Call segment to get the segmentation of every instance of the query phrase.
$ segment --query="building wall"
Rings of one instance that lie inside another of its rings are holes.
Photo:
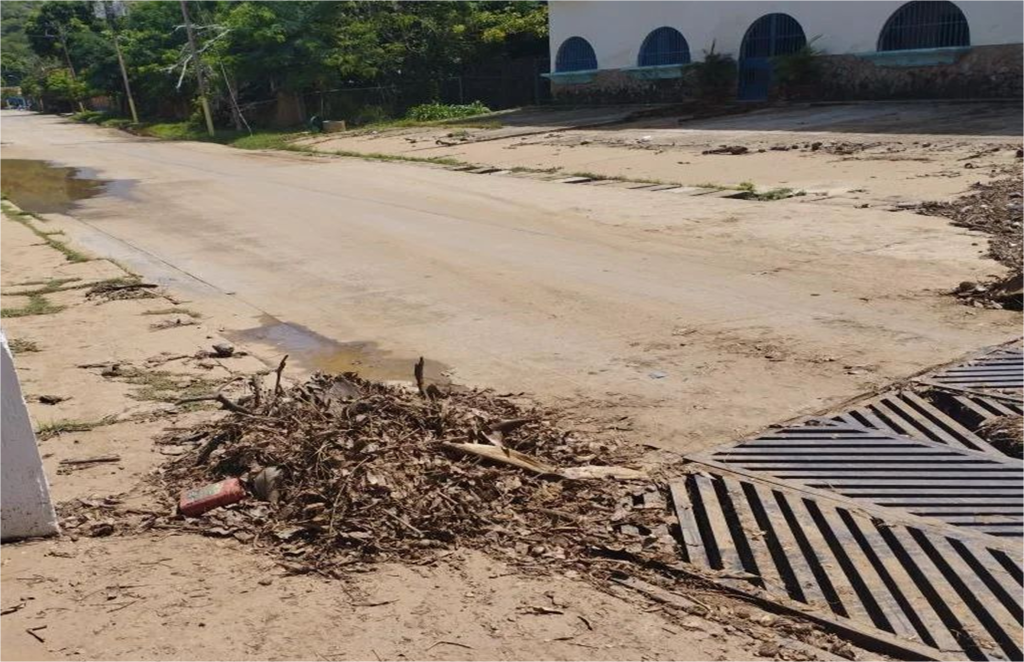
[[[570,36],[581,36],[588,40],[595,50],[599,69],[615,69],[636,66],[641,45],[648,32],[662,26],[670,26],[679,30],[687,40],[692,60],[700,60],[714,42],[716,51],[737,56],[746,30],[757,18],[772,12],[788,13],[799,22],[809,40],[819,36],[814,46],[831,54],[867,53],[875,51],[879,35],[887,20],[904,2],[891,0],[861,1],[842,0],[836,1],[726,1],[553,0],[549,5],[551,61],[553,67],[559,45]],[[972,46],[1019,43],[1023,42],[1024,2],[985,0],[956,1],[968,21]]]

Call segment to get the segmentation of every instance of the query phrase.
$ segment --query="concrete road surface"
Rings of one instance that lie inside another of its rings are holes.
[[[796,415],[812,412],[886,382],[1016,335],[1020,318],[1011,312],[969,309],[936,292],[1002,269],[979,256],[986,240],[936,218],[863,209],[827,208],[790,201],[766,203],[577,186],[500,176],[473,175],[418,165],[239,151],[218,145],[158,142],[38,115],[6,112],[2,117],[3,158],[42,159],[81,168],[117,184],[52,222],[85,248],[122,260],[148,277],[170,284],[245,340],[262,339],[259,349],[269,360],[288,351],[308,368],[356,365],[382,377],[422,355],[437,361],[460,383],[533,394],[545,402],[581,407],[636,441],[678,450],[704,448]]]

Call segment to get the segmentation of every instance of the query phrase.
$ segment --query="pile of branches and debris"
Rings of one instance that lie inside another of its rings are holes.
[[[252,378],[244,396],[213,396],[227,410],[223,417],[193,429],[183,437],[196,445],[165,468],[161,477],[172,496],[215,481],[235,478],[249,495],[233,504],[181,520],[189,527],[277,549],[294,567],[327,572],[347,563],[427,559],[441,550],[472,546],[527,563],[570,562],[603,553],[670,554],[673,546],[662,508],[632,507],[647,494],[664,504],[662,495],[644,472],[624,465],[635,463],[637,451],[626,445],[594,441],[554,425],[551,412],[487,390],[452,388],[446,391],[422,381],[422,359],[416,370],[418,388],[373,382],[351,373],[331,376],[320,374],[287,389],[280,384],[281,365],[273,387]]]
[[[987,183],[976,183],[971,194],[951,202],[925,202],[918,209],[921,213],[949,218],[958,226],[990,234],[989,256],[1011,269],[1006,277],[982,283],[962,283],[955,293],[960,298],[980,306],[1001,307],[1020,310],[1022,306],[1022,247],[1024,243],[1024,201],[1021,194],[1024,181],[1019,173],[1015,176]]]
[[[1013,457],[1022,458],[1024,449],[1024,417],[1017,415],[1008,415],[989,420],[978,429],[977,433],[1002,452]]]

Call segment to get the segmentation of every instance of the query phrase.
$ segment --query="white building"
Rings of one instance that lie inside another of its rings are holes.
[[[851,82],[865,88],[864,79],[881,68],[882,89],[891,88],[895,69],[905,77],[908,69],[934,68],[936,78],[949,77],[951,66],[960,86],[967,85],[962,69],[990,72],[1011,67],[1008,78],[1016,77],[1016,92],[997,96],[1019,96],[1024,2],[976,0],[954,2],[929,0],[903,1],[652,1],[634,0],[579,1],[554,0],[549,4],[552,81],[556,94],[589,91],[613,96],[623,89],[640,89],[629,81],[669,80],[682,77],[681,69],[712,51],[733,56],[739,68],[738,97],[753,100],[767,98],[771,79],[771,58],[798,50],[808,42],[829,56],[845,56],[846,68],[853,62],[860,70]],[[950,96],[979,96],[967,90]],[[909,96],[928,96],[925,88]],[[875,91],[867,96],[886,96]]]

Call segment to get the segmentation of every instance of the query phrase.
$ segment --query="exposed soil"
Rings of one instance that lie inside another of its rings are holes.
[[[269,504],[251,499],[239,507],[210,512],[209,517],[178,518],[174,513],[174,496],[160,486],[163,467],[173,467],[168,475],[207,479],[221,474],[229,458],[237,460],[255,452],[254,461],[290,464],[312,446],[298,443],[293,452],[279,436],[246,436],[227,443],[209,464],[193,468],[196,451],[186,438],[197,432],[239,428],[239,417],[213,411],[207,402],[194,399],[221,389],[262,415],[299,411],[310,384],[292,386],[286,374],[279,400],[262,405],[239,397],[251,383],[249,376],[267,373],[268,388],[275,374],[243,347],[230,348],[214,329],[218,320],[162,290],[153,299],[87,298],[88,286],[132,277],[104,259],[70,263],[23,226],[3,218],[2,287],[23,290],[35,283],[72,278],[81,287],[46,294],[63,307],[57,312],[4,319],[5,331],[19,341],[16,362],[64,531],[58,538],[2,545],[3,659],[832,659],[866,654],[808,625],[769,614],[722,595],[701,581],[681,581],[670,573],[646,573],[647,579],[677,592],[674,605],[660,605],[634,591],[562,562],[555,553],[525,551],[533,569],[515,560],[517,546],[505,550],[482,544],[498,510],[492,502],[491,517],[455,513],[456,522],[471,522],[479,529],[467,536],[453,526],[454,539],[419,549],[397,532],[403,525],[364,520],[361,528],[382,533],[380,547],[389,551],[369,555],[369,541],[337,546],[375,563],[345,564],[325,553],[313,574],[301,554],[289,554],[287,533],[271,519],[252,538],[240,535],[252,529],[222,527],[234,514],[246,521],[245,509]],[[354,445],[406,420],[417,426],[454,404],[449,429],[497,439],[490,415],[529,417],[531,421],[501,437],[550,462],[566,463],[558,448],[571,449],[575,465],[623,459],[604,440],[583,460],[583,439],[564,439],[547,422],[548,413],[530,408],[526,401],[466,390],[425,400],[419,393],[350,378],[365,393],[360,397],[404,413],[390,422],[344,430],[358,418],[356,400],[346,399],[341,411],[329,396],[318,405],[355,415],[339,418],[326,413],[319,423],[306,421],[293,431],[301,436],[319,425],[331,438],[354,441],[331,452],[373,454],[368,444]],[[592,485],[421,448],[390,451],[437,463],[459,478],[440,480],[449,490],[426,489],[425,494],[454,498],[468,508],[470,497],[492,497],[500,491],[525,501],[504,510],[509,528],[526,512],[525,524],[553,534],[533,547],[558,548],[558,534],[572,547],[575,528],[557,533],[563,515],[533,515],[523,508],[539,504],[572,510],[572,503],[553,504],[551,495],[586,491]],[[373,513],[385,484],[371,485],[371,469],[388,480],[417,470],[369,463],[353,473],[364,493],[351,492],[354,505]],[[282,485],[280,508],[309,498],[296,491],[310,485],[297,463]],[[152,330],[152,319],[188,319],[197,323]],[[429,511],[405,521],[426,531]],[[609,558],[605,563],[623,571],[631,562]],[[292,545],[306,540],[308,528],[293,533]],[[549,450],[517,439],[546,440]],[[513,534],[492,530],[496,543]],[[655,511],[637,512],[625,518],[650,517]],[[384,500],[408,508],[413,502]]]
[[[1020,137],[1008,134],[1005,127],[1014,125],[1021,111],[1020,105],[978,102],[973,104],[880,103],[815,105],[774,108],[728,116],[702,118],[681,110],[661,117],[635,117],[609,126],[576,128],[535,126],[533,134],[507,134],[508,129],[467,128],[453,132],[451,128],[407,128],[377,131],[356,131],[306,141],[317,150],[387,154],[415,158],[447,158],[508,170],[525,169],[567,176],[575,174],[678,184],[691,187],[711,186],[736,187],[748,182],[761,189],[787,188],[808,193],[806,203],[889,208],[898,203],[951,198],[977,182],[986,183],[1000,178],[1007,166],[1020,167],[1014,156],[1021,147]]]

